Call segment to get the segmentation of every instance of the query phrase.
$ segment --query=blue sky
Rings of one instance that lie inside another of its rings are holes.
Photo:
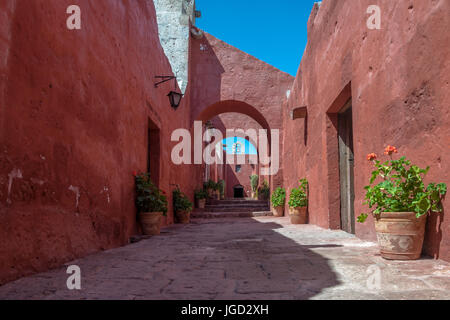
[[[222,143],[225,147],[224,148],[227,154],[233,154],[233,145],[237,143],[241,143],[241,151],[245,154],[251,155],[255,155],[257,154],[257,150],[255,146],[247,140],[243,138],[239,137],[230,137],[223,140]]]
[[[196,25],[207,32],[249,54],[274,66],[283,71],[295,76],[307,41],[307,21],[311,12],[313,4],[319,0],[278,0],[274,1],[264,0],[196,0],[196,8],[202,12],[202,17],[196,20]]]

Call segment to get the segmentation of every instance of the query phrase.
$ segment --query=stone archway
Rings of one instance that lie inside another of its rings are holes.
[[[271,130],[268,122],[262,113],[257,109],[249,104],[245,102],[233,100],[227,100],[215,103],[205,108],[196,116],[196,120],[204,122],[213,118],[218,115],[224,113],[228,113],[232,112],[244,114],[252,118],[261,125],[262,129]]]
[[[241,185],[245,189],[244,193],[245,197],[250,197],[251,193],[250,175],[257,174],[261,177],[261,169],[267,166],[261,166],[259,159],[261,144],[259,140],[259,136],[251,136],[248,133],[247,129],[253,129],[256,135],[258,135],[260,129],[266,130],[267,134],[267,148],[266,154],[270,157],[271,151],[271,144],[272,138],[270,125],[263,114],[256,108],[245,102],[233,100],[228,100],[215,103],[203,109],[194,120],[201,121],[204,125],[210,120],[215,119],[214,123],[219,125],[214,125],[215,129],[220,131],[225,139],[227,136],[227,129],[242,129],[242,131],[236,131],[231,137],[239,137],[247,140],[255,147],[257,151],[256,155],[246,155],[240,158],[244,163],[240,165],[236,162],[239,156],[234,157],[235,161],[232,165],[226,163],[223,165],[212,165],[203,167],[205,181],[209,178],[216,180],[225,179],[227,186],[227,194],[232,198],[234,193],[233,189],[235,185]],[[231,126],[228,122],[225,126],[218,117],[225,114],[231,115],[237,119]],[[267,180],[270,186],[272,183],[272,177],[265,175],[261,181]],[[245,119],[239,117],[243,115]]]

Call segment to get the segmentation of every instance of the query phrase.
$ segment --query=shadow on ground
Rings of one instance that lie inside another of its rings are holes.
[[[0,287],[0,299],[243,299],[308,299],[318,294],[325,288],[336,286],[339,282],[327,259],[277,232],[283,226],[273,222],[260,222],[254,219],[236,219],[227,221],[211,220],[198,221],[186,226],[175,226],[168,228],[160,235],[129,246],[100,253],[78,260],[72,263],[80,266],[82,274],[82,291],[69,291],[66,286],[66,267],[21,279]],[[334,245],[319,245],[311,247],[337,247]]]

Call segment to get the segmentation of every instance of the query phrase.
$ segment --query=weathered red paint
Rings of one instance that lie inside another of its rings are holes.
[[[279,129],[281,138],[282,126],[282,103],[295,78],[218,39],[206,33],[202,39],[191,39],[190,50],[191,60],[190,76],[191,104],[191,119],[204,121],[213,119],[216,127],[224,132],[228,129]],[[232,194],[232,187],[238,183],[244,186],[246,190],[250,190],[250,183],[248,174],[253,170],[247,166],[243,168],[242,173],[237,175],[232,173],[236,167],[230,165],[227,169],[227,195]],[[282,184],[282,169],[276,176],[270,178],[272,187]],[[226,115],[227,122],[223,123],[224,115]],[[282,142],[280,138],[280,146]]]
[[[173,165],[170,159],[170,133],[177,128],[188,128],[190,124],[189,92],[176,111],[172,109],[166,96],[173,87],[172,82],[154,88],[154,76],[173,74],[159,42],[154,6],[151,1],[132,0],[126,1],[75,1],[82,9],[82,30],[70,31],[66,29],[66,8],[74,1],[62,0],[2,0],[0,4],[0,147],[0,283],[34,272],[41,271],[92,252],[126,244],[129,237],[137,232],[133,171],[145,171],[147,167],[147,133],[150,119],[160,131],[159,186],[170,195],[176,182],[192,197],[195,180],[190,171]],[[16,169],[21,171],[23,178],[12,180],[11,192],[8,197],[8,175]],[[165,224],[173,223],[171,205]],[[77,208],[76,189],[80,193]]]
[[[115,1],[75,1],[84,9],[82,30],[70,31],[66,28],[66,8],[73,3],[68,0],[2,0],[0,7],[0,283],[31,273],[41,271],[93,252],[126,244],[131,235],[137,233],[133,171],[145,171],[147,167],[148,129],[159,134],[160,149],[152,153],[154,175],[159,174],[158,185],[170,195],[175,183],[192,198],[194,188],[202,184],[204,166],[172,165],[170,135],[175,128],[192,129],[193,120],[212,120],[221,128],[281,129],[282,170],[269,180],[273,188],[281,184],[289,190],[304,176],[310,181],[310,223],[333,229],[340,228],[339,174],[336,123],[338,111],[349,97],[353,98],[354,122],[356,214],[365,210],[362,204],[364,190],[371,168],[365,157],[368,153],[381,151],[387,144],[398,146],[400,152],[422,166],[431,166],[428,181],[450,182],[449,139],[450,65],[449,2],[445,1],[380,2],[382,13],[382,30],[367,30],[365,12],[371,1],[324,1],[320,10],[315,6],[308,24],[309,42],[294,84],[292,77],[207,34],[201,39],[190,39],[190,81],[182,104],[176,111],[171,108],[166,96],[172,84],[168,83],[154,89],[154,76],[173,74],[159,42],[153,2],[141,0]],[[442,215],[432,215],[428,222],[425,245],[425,253],[448,260],[450,256],[449,222]],[[357,236],[374,240],[373,223],[357,226]],[[290,120],[290,110],[307,105],[307,119]],[[236,181],[249,188],[247,166]],[[226,177],[230,172],[218,166],[213,175],[216,179]],[[171,205],[164,225],[174,223]],[[288,100],[285,93],[292,87],[293,91]],[[151,134],[152,146],[158,137]],[[232,188],[233,175],[227,185]]]
[[[200,52],[199,41],[192,39],[190,83],[181,105],[175,112],[170,106],[166,96],[173,82],[154,88],[155,76],[173,74],[159,41],[155,10],[151,1],[133,0],[116,2],[79,0],[76,4],[82,8],[82,30],[69,31],[66,27],[66,8],[74,2],[66,0],[5,0],[0,3],[0,149],[0,283],[34,272],[42,271],[89,253],[126,244],[129,237],[137,232],[133,171],[146,171],[148,138],[152,146],[160,144],[159,150],[153,150],[151,156],[151,172],[160,187],[169,194],[169,213],[163,224],[173,224],[171,191],[177,183],[192,199],[194,188],[202,184],[203,166],[176,166],[172,164],[170,135],[174,129],[191,128],[193,120],[206,108],[223,101],[237,101],[229,111],[237,107],[248,106],[248,114],[268,128],[281,128],[281,97],[293,81],[292,77],[208,35],[202,40],[209,45],[206,57]],[[9,194],[9,175],[20,170],[22,177],[13,180]],[[218,110],[211,109],[211,118],[219,114]],[[268,110],[278,110],[270,115],[262,115]]]
[[[450,73],[450,35],[448,31],[450,26],[450,3],[446,1],[378,1],[382,14],[382,30],[369,30],[366,25],[368,17],[366,10],[374,1],[324,1],[320,8],[315,6],[308,23],[308,44],[290,97],[284,106],[284,137],[283,162],[291,164],[284,167],[284,184],[288,189],[295,186],[299,178],[307,177],[310,182],[310,222],[326,228],[340,229],[340,204],[337,129],[337,113],[350,96],[353,100],[353,110],[355,165],[355,215],[368,209],[362,205],[364,193],[372,167],[365,157],[370,152],[380,153],[389,144],[398,147],[399,153],[406,156],[421,167],[431,166],[427,181],[450,182],[450,159],[447,151],[450,144],[450,124],[449,119],[450,91],[449,83]],[[428,221],[424,252],[435,257],[450,260],[450,222],[441,215],[433,214]],[[363,224],[357,224],[356,235],[366,239],[375,239],[373,220]],[[308,106],[308,119],[290,120],[289,115],[291,110],[301,106]],[[444,209],[449,206],[448,196],[444,203]]]

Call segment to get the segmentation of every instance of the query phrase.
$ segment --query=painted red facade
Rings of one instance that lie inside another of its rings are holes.
[[[387,144],[398,146],[400,152],[422,166],[431,166],[429,181],[450,182],[449,157],[450,53],[450,3],[446,1],[380,1],[383,14],[381,30],[367,30],[365,10],[371,1],[324,1],[321,7],[315,6],[308,23],[308,44],[296,79],[208,34],[199,39],[190,38],[189,67],[189,83],[180,107],[176,110],[170,107],[167,94],[174,84],[170,82],[154,88],[155,76],[174,74],[160,44],[154,4],[149,0],[99,1],[78,0],[77,4],[83,8],[83,30],[69,31],[66,27],[66,8],[73,3],[68,0],[1,0],[0,9],[0,284],[28,274],[43,271],[87,254],[127,244],[129,237],[140,232],[135,218],[133,171],[146,171],[148,167],[159,187],[170,195],[176,183],[193,199],[193,189],[202,185],[205,169],[202,165],[174,165],[171,160],[171,133],[178,128],[193,129],[193,122],[211,120],[221,131],[231,128],[280,129],[281,171],[270,179],[272,189],[277,186],[294,187],[300,178],[307,177],[310,182],[310,223],[333,229],[340,229],[340,195],[336,121],[337,113],[350,97],[353,102],[355,169],[355,213],[362,212],[363,189],[371,169],[365,157],[370,152],[381,152]],[[442,214],[432,216],[428,222],[425,249],[426,254],[448,260],[450,256],[450,223]],[[247,189],[251,170],[247,164],[241,175],[232,174],[233,167],[219,169],[216,178],[226,177],[228,197],[236,180]],[[370,222],[357,226],[356,235],[363,238],[374,239],[374,225]],[[293,108],[307,106],[308,118],[292,120],[289,115]],[[170,206],[164,225],[173,224],[173,212]]]
[[[44,270],[96,251],[124,245],[128,242],[129,237],[137,232],[133,171],[147,171],[148,131],[150,126],[159,138],[161,147],[152,152],[158,163],[159,186],[169,194],[176,182],[185,190],[192,190],[194,181],[190,172],[170,162],[170,134],[177,128],[189,128],[189,92],[176,112],[172,109],[166,96],[173,83],[162,84],[158,89],[154,88],[155,76],[173,74],[159,42],[154,5],[149,1],[76,1],[83,10],[83,29],[69,32],[66,27],[66,8],[73,2],[64,0],[5,0],[0,2],[0,64],[1,85],[0,100],[0,283],[23,275]],[[173,222],[172,210],[169,210],[165,225]],[[12,173],[19,171],[22,177],[9,180]]]
[[[450,24],[450,3],[446,1],[379,1],[381,12],[381,30],[369,30],[365,23],[369,16],[364,14],[373,1],[359,1],[324,1],[321,7],[315,6],[308,22],[308,42],[290,98],[284,105],[284,119],[283,162],[296,164],[284,167],[284,185],[288,188],[295,186],[298,178],[307,177],[310,182],[310,223],[326,228],[340,229],[339,160],[337,130],[337,114],[350,97],[353,105],[353,120],[355,180],[355,215],[367,211],[362,202],[372,168],[366,158],[367,154],[374,152],[381,155],[386,145],[394,145],[404,155],[421,167],[431,166],[427,182],[450,182],[450,159],[447,151],[450,145],[450,121],[449,117],[450,95],[449,77],[450,73],[450,35],[448,31]],[[448,260],[450,256],[450,224],[443,214],[433,214],[428,220],[424,251],[429,255]],[[356,225],[356,236],[367,239],[375,239],[373,220]],[[290,110],[307,105],[308,114],[307,119],[290,120]],[[448,196],[444,203],[444,209],[450,204]]]

